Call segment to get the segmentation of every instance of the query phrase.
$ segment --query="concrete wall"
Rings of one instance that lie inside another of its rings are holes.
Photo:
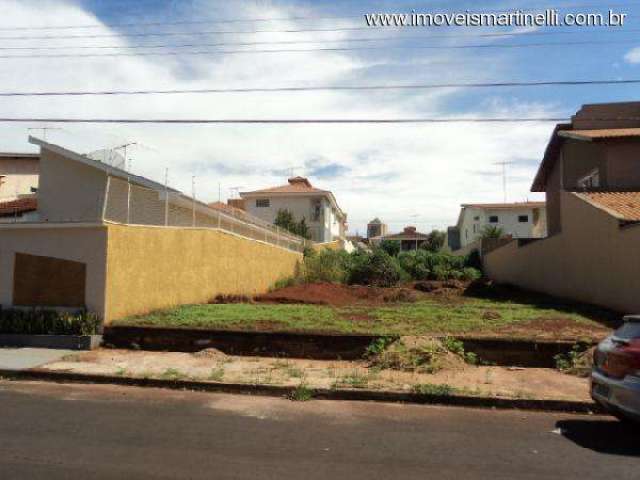
[[[107,306],[105,316],[106,323],[118,318],[182,304],[207,302],[219,294],[242,294],[249,295],[266,292],[277,280],[293,274],[298,263],[302,261],[302,255],[264,243],[241,238],[235,235],[214,230],[134,226],[109,225],[107,276]]]
[[[518,247],[517,240],[486,255],[483,259],[486,273],[495,281],[610,308],[625,313],[640,313],[640,225],[620,228],[617,220],[568,192],[560,192],[560,202],[563,227],[561,233]]]
[[[107,177],[105,172],[66,158],[43,148],[41,152],[40,165],[40,182],[38,194],[38,209],[41,222],[64,222],[68,221],[97,222],[101,219],[103,201]]]
[[[107,236],[107,228],[103,226],[97,226],[85,227],[69,225],[60,226],[52,225],[4,225],[0,227],[0,304],[7,306],[13,305],[14,265],[16,253],[22,253],[49,257],[86,263],[86,279],[85,304],[89,310],[100,313],[104,311],[105,304],[104,299],[106,272]]]

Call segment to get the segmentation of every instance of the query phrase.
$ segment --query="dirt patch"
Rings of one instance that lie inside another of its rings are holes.
[[[386,303],[413,302],[417,300],[417,294],[409,289],[400,287],[394,288],[386,288],[325,283],[314,283],[289,286],[261,295],[255,296],[254,301],[264,303],[295,304],[315,304],[337,306],[342,306],[358,304],[370,304],[377,305]]]
[[[559,317],[555,318],[536,319],[528,321],[511,324],[500,328],[491,334],[481,336],[505,336],[527,338],[556,339],[572,339],[601,340],[610,334],[610,330],[604,326],[587,323],[577,322],[570,318],[565,318]]]

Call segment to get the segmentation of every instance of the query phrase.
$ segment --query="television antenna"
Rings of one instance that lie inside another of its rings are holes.
[[[507,165],[513,164],[513,162],[507,161],[503,161],[499,162],[494,162],[493,165],[499,165],[502,167],[502,171],[501,176],[502,174],[503,199],[503,202],[506,203],[507,201]]]

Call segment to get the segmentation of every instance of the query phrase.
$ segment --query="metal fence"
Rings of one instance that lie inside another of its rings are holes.
[[[297,252],[303,252],[305,245],[305,240],[267,222],[263,221],[244,212],[231,209],[214,208],[172,189],[156,189],[143,186],[115,177],[110,176],[107,183],[103,211],[103,220],[132,225],[146,225],[194,228],[210,228],[225,231],[251,239],[261,241]]]

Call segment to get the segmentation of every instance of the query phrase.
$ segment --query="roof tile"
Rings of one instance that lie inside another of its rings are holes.
[[[585,200],[595,206],[607,212],[617,218],[624,221],[640,221],[640,191],[620,192],[610,191],[612,192],[584,192],[576,193],[577,196]]]

